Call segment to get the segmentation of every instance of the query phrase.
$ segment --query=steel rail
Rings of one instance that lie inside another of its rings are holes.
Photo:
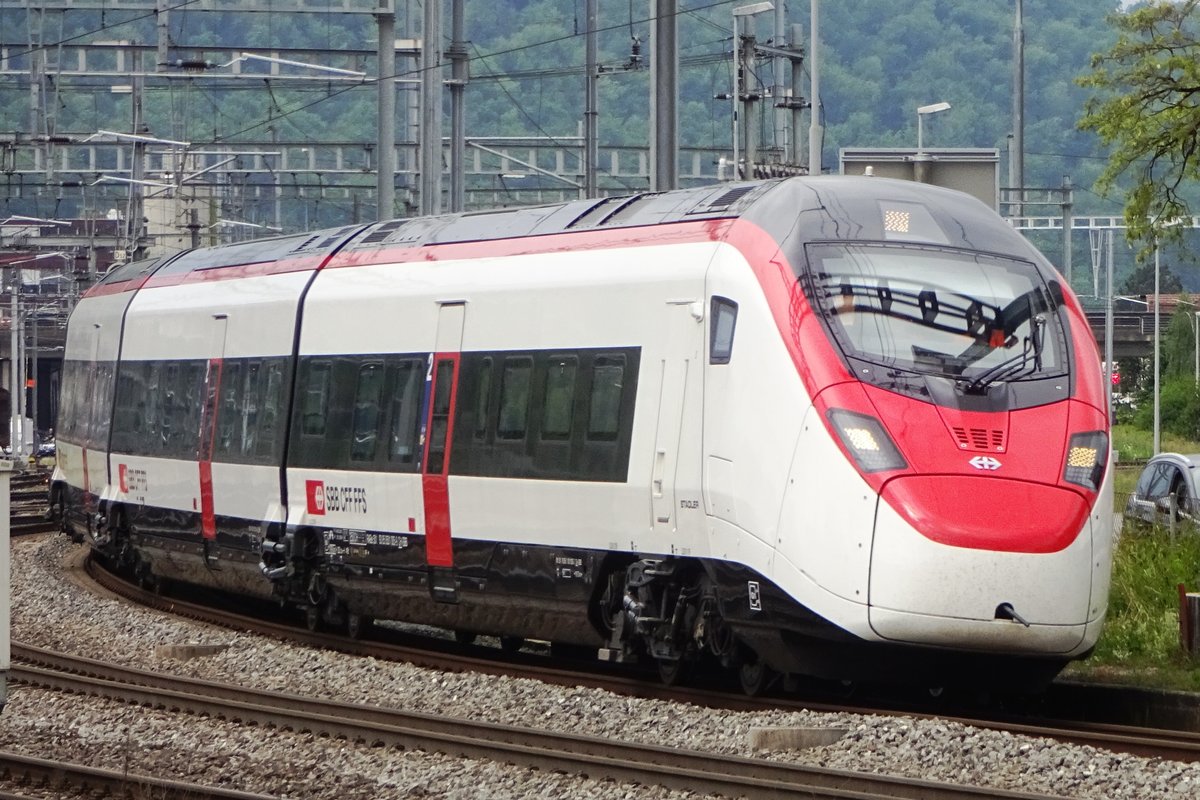
[[[192,800],[277,800],[274,796],[239,791],[86,766],[62,761],[44,759],[0,751],[0,779],[15,786],[35,788],[40,792],[47,789],[76,791],[81,795],[98,798],[163,797],[177,797]],[[5,791],[0,793],[0,798],[25,798],[21,794]]]
[[[481,657],[464,653],[464,648],[430,645],[404,646],[378,641],[351,640],[347,636],[311,632],[300,627],[257,619],[159,595],[135,587],[103,569],[90,557],[84,566],[88,576],[119,596],[177,615],[287,641],[386,660],[398,660],[442,671],[472,671],[505,676],[519,671],[521,676],[561,685],[582,685],[623,694],[732,710],[794,709],[832,713],[899,714],[926,719],[933,718],[977,727],[1101,748],[1112,751],[1185,762],[1200,762],[1200,733],[1097,722],[978,713],[974,716],[884,705],[877,703],[869,706],[781,697],[749,698],[736,693],[677,686],[664,686],[627,671],[607,669],[596,661],[578,669],[565,669],[557,662],[550,666],[544,657],[513,658]],[[1104,691],[1103,687],[1092,687],[1093,691]]]
[[[762,798],[905,798],[929,800],[1034,800],[1045,795],[792,764],[484,722],[251,689],[150,672],[62,654],[14,643],[11,680],[54,690],[81,693],[147,706],[369,744],[421,749],[446,754],[621,781],[729,795]],[[25,665],[27,660],[44,666]]]

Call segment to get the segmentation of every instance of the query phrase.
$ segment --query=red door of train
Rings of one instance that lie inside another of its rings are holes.
[[[431,364],[429,398],[425,429],[425,448],[422,464],[422,487],[425,523],[426,551],[431,595],[436,601],[457,602],[452,537],[452,527],[448,478],[453,436],[453,429],[465,311],[465,301],[442,301],[439,310],[436,345]]]

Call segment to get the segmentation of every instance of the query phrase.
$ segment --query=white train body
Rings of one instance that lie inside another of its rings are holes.
[[[606,658],[652,657],[668,667],[695,660],[704,649],[733,666],[838,677],[913,676],[922,681],[979,680],[983,672],[1044,678],[1095,644],[1105,613],[1111,545],[1111,480],[1098,358],[1076,301],[1041,257],[994,215],[961,195],[897,181],[834,178],[767,182],[528,210],[396,222],[190,253],[111,277],[78,304],[67,339],[68,383],[115,368],[117,380],[97,383],[88,424],[79,404],[64,403],[55,486],[70,528],[147,575],[290,599],[319,623],[394,617],[470,632],[593,646]],[[837,285],[859,316],[835,310]],[[906,269],[934,288],[905,290]]]

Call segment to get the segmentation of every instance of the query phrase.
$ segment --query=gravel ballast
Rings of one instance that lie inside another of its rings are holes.
[[[140,668],[348,702],[362,702],[460,718],[829,767],[1080,798],[1191,798],[1200,796],[1200,766],[1131,756],[986,730],[935,719],[800,712],[729,712],[617,695],[604,691],[470,673],[450,673],[301,647],[174,618],[89,593],[69,579],[64,564],[77,547],[62,536],[40,536],[13,541],[12,637],[15,641]],[[504,798],[581,797],[607,799],[708,798],[701,785],[693,793],[594,780],[418,751],[375,747],[152,710],[108,701],[15,686],[0,720],[0,749],[291,798]],[[831,729],[819,747],[763,753],[751,747],[763,728]],[[181,660],[164,657],[169,645],[201,645],[208,654]]]

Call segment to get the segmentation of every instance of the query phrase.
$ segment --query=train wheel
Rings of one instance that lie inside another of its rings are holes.
[[[322,626],[322,617],[321,608],[316,605],[311,605],[306,608],[305,615],[305,624],[307,629],[311,632],[317,632],[321,630]]]
[[[512,636],[500,636],[500,647],[503,652],[509,654],[514,654],[520,651],[525,641],[522,637]]]
[[[756,697],[762,694],[772,682],[774,675],[770,667],[760,658],[752,654],[742,661],[738,669],[738,675],[742,690],[747,696]]]
[[[676,659],[656,659],[659,677],[662,683],[667,686],[673,686],[686,683],[691,671],[691,663],[682,658]]]
[[[361,638],[368,629],[372,626],[373,622],[371,617],[348,611],[346,614],[346,631],[349,638],[357,640]]]
[[[473,632],[456,630],[454,633],[454,637],[456,642],[463,645],[471,645],[477,640],[477,634]]]

